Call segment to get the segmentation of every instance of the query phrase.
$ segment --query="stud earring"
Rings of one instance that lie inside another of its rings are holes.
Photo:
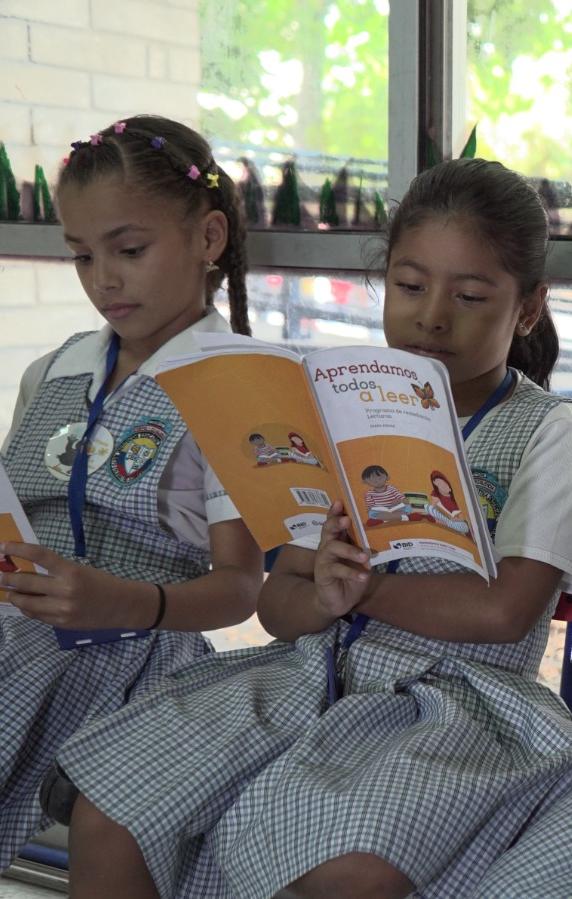
[[[526,336],[529,332],[529,330],[524,322],[519,322],[517,326],[517,332],[522,336]]]
[[[205,264],[205,270],[207,274],[208,274],[215,271],[219,269],[219,266],[211,260],[207,260]]]

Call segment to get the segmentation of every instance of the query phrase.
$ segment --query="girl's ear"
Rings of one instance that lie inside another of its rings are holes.
[[[537,287],[523,302],[520,309],[516,326],[515,332],[517,336],[524,337],[528,336],[534,328],[542,314],[545,306],[549,286],[545,283],[541,283]]]
[[[224,213],[220,210],[210,210],[204,217],[202,224],[203,228],[203,238],[204,262],[215,262],[222,254],[226,247],[228,239],[228,221]]]

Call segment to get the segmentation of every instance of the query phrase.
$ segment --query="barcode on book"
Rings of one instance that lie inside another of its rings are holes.
[[[331,501],[326,492],[321,490],[295,487],[291,487],[290,490],[296,502],[300,506],[315,506],[328,509],[331,505]]]

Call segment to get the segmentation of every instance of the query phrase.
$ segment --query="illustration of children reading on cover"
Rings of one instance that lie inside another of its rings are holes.
[[[282,459],[280,454],[277,448],[266,442],[265,437],[259,433],[251,433],[248,439],[254,450],[257,465],[265,465],[281,463]]]
[[[287,435],[290,441],[290,446],[288,449],[288,457],[291,461],[304,464],[319,466],[320,462],[307,446],[301,435],[296,432],[292,431]]]
[[[411,506],[407,504],[404,494],[389,484],[389,473],[381,465],[369,465],[361,473],[362,482],[369,487],[364,496],[368,517],[365,526],[370,526],[384,522],[407,521]]]
[[[425,508],[426,514],[437,523],[449,528],[459,533],[471,536],[469,523],[461,517],[461,511],[455,499],[452,486],[444,474],[437,470],[430,473],[430,478],[433,488],[429,498],[429,502]]]

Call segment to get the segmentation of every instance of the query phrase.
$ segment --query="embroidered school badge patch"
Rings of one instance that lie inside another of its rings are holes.
[[[149,419],[141,423],[131,430],[122,435],[110,460],[110,469],[113,476],[118,482],[125,486],[134,483],[150,470],[156,460],[161,444],[172,428],[165,420]]]
[[[482,511],[489,531],[492,539],[494,539],[498,519],[506,501],[509,492],[500,484],[495,475],[483,469],[476,468],[471,470],[472,477],[476,487]]]

